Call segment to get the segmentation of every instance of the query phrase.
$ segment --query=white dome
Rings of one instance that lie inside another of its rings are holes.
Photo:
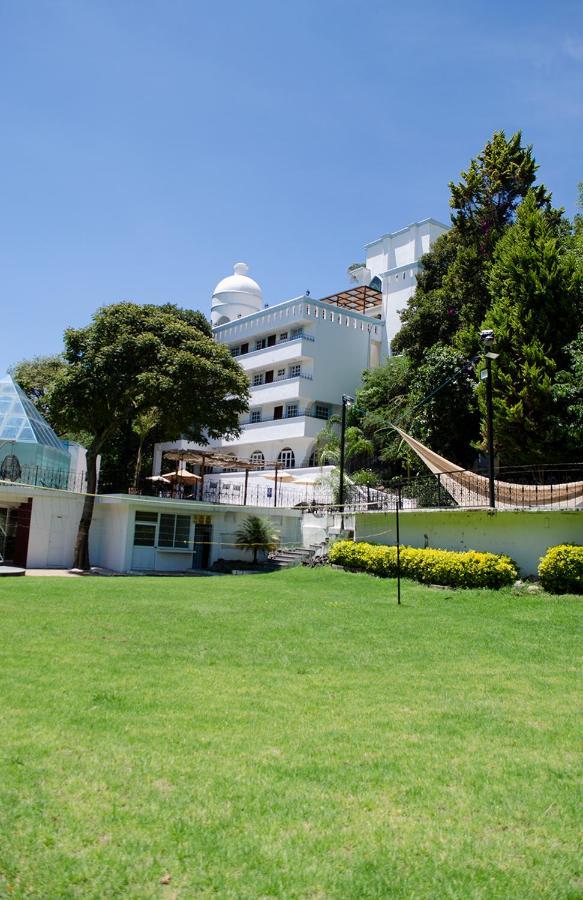
[[[240,262],[234,265],[234,274],[221,280],[213,291],[211,307],[211,320],[213,325],[218,325],[260,310],[263,305],[263,295],[260,286],[246,274],[249,268],[246,263]]]
[[[257,296],[262,301],[262,290],[255,280],[246,275],[249,268],[247,264],[241,262],[234,265],[234,274],[223,279],[218,283],[213,292],[213,296],[218,294],[238,292]]]

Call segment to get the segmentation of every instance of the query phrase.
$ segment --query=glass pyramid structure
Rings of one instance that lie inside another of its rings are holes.
[[[9,374],[0,379],[0,479],[4,479],[57,486],[68,476],[70,458],[65,444],[61,441],[30,400]]]
[[[0,440],[4,440],[40,444],[64,451],[63,443],[56,435],[33,404],[18,385],[14,382],[9,374],[0,379]]]

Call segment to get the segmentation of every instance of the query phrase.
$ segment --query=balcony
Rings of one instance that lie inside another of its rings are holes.
[[[313,355],[313,348],[309,345],[315,342],[314,337],[305,333],[257,350],[253,350],[245,354],[240,354],[235,357],[245,371],[249,371],[283,365]]]

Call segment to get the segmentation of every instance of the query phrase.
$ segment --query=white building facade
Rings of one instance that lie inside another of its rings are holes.
[[[421,257],[448,228],[433,219],[427,219],[394,233],[385,235],[366,246],[366,263],[349,269],[352,286],[320,300],[306,295],[272,305],[264,305],[261,287],[250,277],[246,263],[236,263],[233,274],[219,282],[212,296],[211,317],[215,339],[226,345],[248,375],[251,390],[250,411],[241,421],[241,434],[237,439],[212,442],[211,447],[232,453],[237,458],[251,461],[268,469],[276,464],[286,470],[316,467],[315,450],[317,436],[329,418],[340,411],[343,394],[353,395],[361,383],[363,370],[378,367],[391,352],[391,342],[400,326],[398,312],[414,292]],[[163,453],[167,450],[193,448],[186,440],[156,445],[154,457],[154,474],[161,472]]]

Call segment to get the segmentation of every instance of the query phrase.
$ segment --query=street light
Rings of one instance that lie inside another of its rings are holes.
[[[342,394],[342,401],[341,435],[340,440],[340,474],[339,497],[339,504],[341,508],[342,516],[344,512],[344,480],[345,458],[345,443],[346,421],[346,409],[354,404],[354,399],[348,395]],[[342,527],[343,529],[343,520]]]
[[[495,340],[495,335],[493,329],[488,329],[480,332],[480,337],[485,348],[486,369],[481,371],[480,376],[482,380],[486,380],[487,429],[487,434],[489,465],[489,506],[495,509],[495,470],[494,447],[493,412],[492,366],[492,361],[498,358],[499,354],[495,353],[490,350]]]

